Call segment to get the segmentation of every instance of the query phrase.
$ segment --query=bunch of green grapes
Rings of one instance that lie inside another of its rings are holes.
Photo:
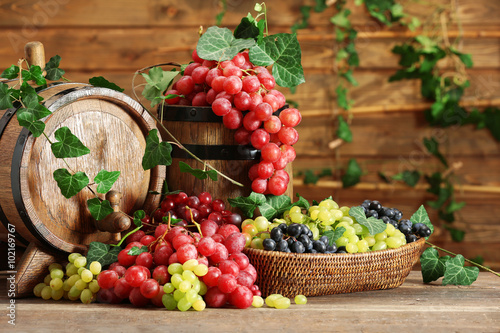
[[[163,305],[169,310],[179,309],[181,311],[186,311],[192,308],[197,311],[204,311],[206,304],[202,296],[206,294],[208,288],[204,282],[198,278],[204,276],[208,273],[208,267],[203,264],[199,264],[196,259],[190,259],[183,264],[177,263],[170,264],[168,267],[168,272],[171,276],[170,281],[163,286],[164,295],[162,297]]]
[[[86,257],[78,253],[71,253],[68,258],[69,262],[64,269],[62,265],[58,263],[52,263],[49,267],[49,274],[45,277],[44,281],[36,285],[33,291],[35,296],[47,300],[51,299],[58,300],[62,298],[68,299],[74,301],[80,299],[82,303],[87,304],[95,300],[95,296],[100,288],[96,279],[101,270],[101,264],[96,261],[90,263],[89,268],[86,268],[87,262]]]

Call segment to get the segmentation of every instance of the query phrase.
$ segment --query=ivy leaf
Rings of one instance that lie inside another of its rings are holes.
[[[367,227],[370,234],[373,235],[385,231],[386,227],[387,227],[385,223],[380,219],[376,219],[373,217],[366,218],[364,210],[361,206],[353,206],[349,211],[350,216],[355,218],[358,223]]]
[[[393,180],[399,180],[403,181],[408,185],[412,187],[416,187],[415,186],[418,182],[420,178],[420,173],[416,170],[411,171],[407,170],[404,171],[393,176],[392,177]]]
[[[427,201],[428,205],[435,209],[439,209],[450,197],[453,191],[452,187],[448,185],[449,186],[444,187],[440,187],[437,200],[433,201]]]
[[[421,205],[417,211],[410,217],[410,221],[414,224],[418,223],[422,223],[426,225],[431,231],[431,235],[434,231],[434,228],[431,221],[430,220],[428,214],[423,205]],[[426,239],[428,238],[427,236]]]
[[[452,200],[446,208],[446,213],[450,214],[462,209],[466,204],[463,200],[463,202],[457,202],[453,200]]]
[[[67,127],[62,127],[54,132],[55,138],[58,142],[53,142],[51,145],[51,149],[53,153],[56,158],[69,158],[82,156],[90,153],[90,149],[87,148],[79,139],[79,138],[72,134],[71,130]]]
[[[102,201],[98,198],[93,198],[88,200],[87,201],[87,205],[90,212],[92,216],[95,220],[99,221],[103,219],[110,214],[114,212],[113,208],[112,208],[110,203],[107,199]]]
[[[298,194],[300,193],[296,193],[296,196],[300,199],[291,205],[293,206],[297,206],[306,209],[306,210],[309,209],[310,206],[308,201],[303,197]]]
[[[24,81],[23,82],[21,86],[19,97],[23,100],[23,103],[27,103],[25,102],[30,99],[35,99],[39,102],[43,101],[43,97],[39,96],[36,91],[28,82]]]
[[[319,178],[319,176],[315,174],[314,173],[312,170],[309,169],[305,171],[304,181],[303,179],[304,184],[315,184],[318,182]]]
[[[108,88],[117,91],[122,92],[125,90],[114,83],[113,83],[101,76],[97,77],[93,77],[89,79],[89,83],[95,87],[99,87]]]
[[[430,247],[425,250],[420,256],[421,270],[423,281],[425,283],[429,283],[438,279],[443,276],[444,276],[446,267],[445,265],[447,261],[452,257],[449,256],[439,257],[438,252],[435,248]]]
[[[351,10],[346,9],[337,13],[337,14],[330,18],[330,22],[336,26],[347,29],[351,27],[351,23],[349,19],[347,17],[351,14]]]
[[[65,73],[65,71],[64,70],[59,68],[61,57],[58,55],[54,55],[56,56],[51,57],[49,61],[50,62],[47,62],[45,67],[46,75],[46,79],[53,81],[59,80]]]
[[[430,139],[424,138],[423,141],[424,145],[428,151],[430,153],[438,158],[445,167],[448,167],[448,164],[446,160],[439,150],[439,144],[435,138],[431,137]]]
[[[484,114],[486,127],[489,129],[494,138],[498,141],[500,141],[500,109],[496,108],[490,108],[492,107],[485,109]]]
[[[44,86],[46,85],[46,80],[44,76],[43,75],[42,70],[39,66],[35,65],[31,65],[28,72],[28,70],[22,70],[22,77],[24,81],[28,81],[32,80],[36,82],[37,85]]]
[[[350,159],[346,172],[342,177],[342,181],[343,185],[344,188],[356,185],[360,180],[360,178],[362,174],[362,170],[361,168],[355,159]]]
[[[4,83],[0,83],[0,109],[6,109],[11,108],[13,107],[11,94],[11,90],[12,90],[8,85]]]
[[[148,170],[158,165],[163,165],[167,166],[171,165],[172,161],[171,155],[172,147],[167,141],[159,142],[158,129],[152,129],[148,134],[146,140],[146,144],[145,153],[142,161],[142,165],[144,170]]]
[[[464,257],[459,254],[457,256],[446,261],[445,265],[446,269],[442,283],[444,285],[450,285],[448,284],[457,285],[470,285],[477,279],[479,272],[478,267],[464,267]]]
[[[256,41],[252,38],[244,39],[238,39],[234,37],[232,32],[227,28],[223,28],[212,26],[207,29],[207,30],[199,39],[196,50],[200,58],[207,60],[215,60],[220,61],[229,60],[238,54],[241,50],[253,47]]]
[[[350,84],[354,86],[358,86],[359,85],[358,83],[353,76],[352,69],[350,69],[346,72],[341,74],[341,76],[345,78]]]
[[[457,55],[461,61],[466,67],[467,68],[471,68],[473,67],[473,63],[471,54],[466,54],[462,53],[457,50],[453,48],[450,48],[450,51]]]
[[[262,216],[266,217],[270,221],[276,217],[283,213],[291,207],[291,200],[289,196],[283,195],[279,196],[269,195],[266,198],[266,202],[260,205],[259,206],[259,210]]]
[[[391,182],[391,181],[382,171],[378,171],[377,174],[380,178],[382,180],[386,183],[390,184]]]
[[[343,228],[342,226],[332,230],[328,230],[323,233],[328,239],[328,244],[331,246],[341,237],[346,230],[344,226]]]
[[[17,118],[19,125],[24,127],[27,128],[34,137],[39,137],[43,132],[45,128],[45,123],[39,120],[36,120],[34,114],[29,112],[20,112],[19,113],[20,109],[17,114]]]
[[[188,173],[201,180],[209,178],[213,180],[213,181],[217,181],[218,180],[218,176],[216,171],[212,169],[213,170],[209,170],[205,171],[200,169],[195,169],[190,166],[186,163],[180,160],[179,165],[180,171]]]
[[[234,37],[239,39],[254,38],[254,39],[258,38],[261,33],[260,29],[257,25],[257,23],[250,13],[246,17],[242,18],[242,19],[239,25],[235,28],[234,33]]]
[[[33,93],[29,92],[31,93],[26,93],[22,99],[25,107],[21,108],[17,111],[17,118],[20,126],[22,126],[26,128],[32,133],[34,137],[39,137],[43,132],[45,128],[45,123],[39,120],[51,114],[51,112],[44,106],[39,103],[38,95],[34,91]]]
[[[273,65],[272,72],[277,84],[283,87],[293,87],[305,82],[303,70],[301,63],[301,51],[299,42],[298,42],[296,33],[291,34],[281,33],[265,37],[261,43],[251,48],[249,52],[250,61],[257,66],[266,66]]]
[[[53,176],[61,190],[61,192],[66,198],[70,198],[75,195],[88,185],[89,179],[84,172],[76,172],[74,175],[70,174],[68,170],[63,168],[59,168],[53,172]]]
[[[95,176],[94,181],[98,186],[97,187],[97,192],[100,193],[107,193],[112,187],[120,175],[121,171],[114,171],[110,172],[105,170],[102,170]]]
[[[455,221],[455,217],[453,213],[447,213],[442,210],[439,210],[438,213],[439,218],[445,221],[446,222],[451,223]]]
[[[0,76],[0,77],[8,79],[14,79],[18,77],[19,73],[19,67],[14,65],[11,65],[10,67],[4,70]]]
[[[266,197],[262,194],[253,192],[247,197],[228,198],[228,201],[232,207],[238,208],[242,211],[245,216],[249,218],[253,218],[254,212],[256,208],[266,202]]]
[[[87,254],[87,269],[93,261],[97,261],[104,267],[113,263],[117,261],[118,254],[122,249],[118,246],[110,246],[109,244],[105,244],[100,242],[90,242]]]
[[[144,245],[145,246],[140,247],[140,248],[137,246],[133,246],[127,253],[127,254],[132,256],[136,256],[142,253],[147,252],[148,252],[148,247]]]
[[[349,110],[351,107],[351,102],[348,100],[347,95],[347,89],[343,87],[340,85],[338,85],[335,91],[337,95],[337,102],[338,106],[346,110]]]
[[[343,117],[339,115],[338,118],[339,123],[336,134],[338,137],[347,142],[352,142],[352,133],[348,124],[344,119]]]
[[[429,176],[425,175],[426,180],[429,185],[429,189],[428,187],[427,191],[436,195],[439,195],[441,183],[442,183],[442,176],[440,172],[436,172]]]
[[[138,227],[142,227],[143,224],[142,219],[144,219],[146,215],[145,211],[143,210],[138,210],[134,212],[133,221],[137,228]]]
[[[445,225],[443,227],[450,232],[450,235],[453,241],[458,242],[462,242],[464,239],[465,235],[465,231],[450,227],[451,226]]]
[[[142,93],[143,96],[151,102],[151,106],[154,106],[162,102],[163,100],[175,97],[178,97],[175,95],[171,95],[163,96],[163,92],[169,87],[173,80],[180,72],[176,71],[163,71],[163,69],[159,67],[154,67],[147,73],[141,73],[147,83]]]

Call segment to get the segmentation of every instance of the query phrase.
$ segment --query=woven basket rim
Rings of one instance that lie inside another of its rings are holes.
[[[271,256],[290,257],[311,257],[326,258],[334,256],[350,256],[367,257],[381,255],[385,253],[394,252],[400,252],[410,247],[418,248],[422,249],[425,242],[425,238],[421,236],[417,241],[403,245],[398,248],[392,249],[393,248],[388,249],[372,251],[360,253],[298,253],[274,251],[268,251],[260,249],[248,248],[244,248],[243,252],[244,251],[253,252],[256,254],[260,254],[264,253]]]

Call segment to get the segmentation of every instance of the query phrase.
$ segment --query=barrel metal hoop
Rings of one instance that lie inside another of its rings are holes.
[[[6,111],[0,120],[0,139],[3,134],[5,129],[9,123],[16,113],[16,112],[21,105],[19,103],[15,103],[14,107],[6,110]],[[10,230],[9,225],[10,224],[0,204],[0,220],[6,229],[6,230]],[[27,246],[30,243],[16,231],[14,234],[15,239],[20,241],[22,243]]]
[[[203,160],[256,160],[260,158],[260,151],[249,145],[241,146],[243,145],[205,145],[183,144],[184,147],[199,158]],[[171,155],[174,158],[192,159],[192,156],[185,151],[175,146],[174,145]]]
[[[162,120],[169,121],[194,122],[222,123],[222,117],[217,115],[212,111],[211,107],[206,106],[204,107],[182,106],[174,105],[164,105],[162,108],[161,104],[158,108],[158,113]],[[274,115],[278,116],[283,110],[289,108],[288,104],[287,104],[276,111]],[[249,112],[245,111],[241,113],[245,114]]]
[[[25,128],[23,128],[20,133],[14,149],[11,167],[11,175],[12,193],[15,205],[23,222],[32,235],[39,240],[42,244],[47,246],[59,253],[64,253],[66,252],[54,246],[39,230],[35,228],[28,214],[22,198],[21,190],[20,173],[21,161],[26,141],[30,134],[30,132]]]

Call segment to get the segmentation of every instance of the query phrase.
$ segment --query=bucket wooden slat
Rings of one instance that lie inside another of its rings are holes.
[[[121,171],[121,175],[113,186],[114,190],[120,191],[124,196],[119,205],[122,211],[131,214],[138,209],[144,209],[150,212],[158,205],[160,196],[150,192],[160,192],[163,185],[165,167],[159,166],[148,171],[143,171],[141,163],[148,131],[156,127],[153,118],[135,101],[126,95],[110,89],[93,87],[85,84],[71,83],[52,86],[38,93],[44,98],[44,105],[53,113],[43,120],[46,124],[45,132],[51,141],[55,141],[54,132],[65,125],[91,150],[90,154],[76,158],[65,159],[71,168],[71,172],[82,171],[86,173],[91,182],[100,170]],[[86,201],[94,195],[85,189],[68,200],[62,195],[52,175],[57,168],[68,168],[64,161],[53,156],[49,141],[43,136],[35,138],[25,129],[19,126],[16,119],[11,119],[6,125],[0,137],[0,206],[4,215],[2,219],[3,224],[10,223],[15,225],[17,233],[28,242],[37,242],[60,251],[72,252],[76,251],[83,252],[91,241],[107,242],[119,239],[119,234],[98,231],[92,218],[86,207]],[[0,116],[3,120],[7,111],[0,111]],[[104,200],[104,195],[98,194]]]

